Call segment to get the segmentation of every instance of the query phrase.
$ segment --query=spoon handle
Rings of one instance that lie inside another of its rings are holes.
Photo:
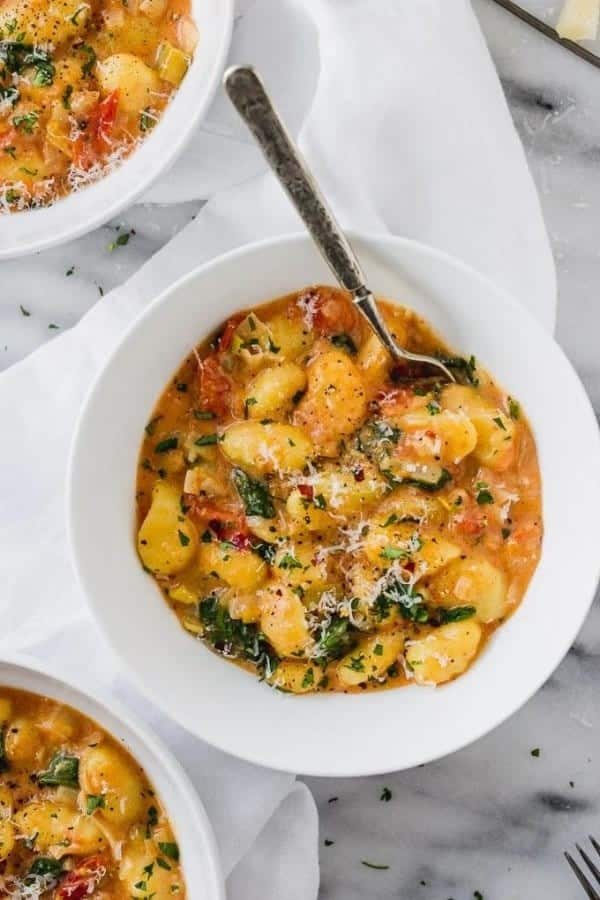
[[[405,350],[396,343],[379,312],[373,296],[365,282],[365,277],[352,247],[338,224],[321,191],[274,107],[258,74],[249,66],[234,66],[225,73],[224,86],[230,99],[256,140],[272,170],[303,220],[314,241],[342,287],[352,294],[354,302],[394,360],[409,360],[426,363],[442,370],[448,380],[454,381],[452,374],[439,360]]]
[[[364,277],[359,263],[347,239],[338,225],[321,192],[274,107],[258,74],[250,66],[237,66],[229,69],[224,76],[225,89],[238,112],[249,127],[273,171],[306,225],[321,252],[342,286],[353,294],[365,290]]]

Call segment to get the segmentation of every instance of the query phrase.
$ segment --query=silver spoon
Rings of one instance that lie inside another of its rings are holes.
[[[272,170],[303,220],[314,241],[342,287],[352,295],[355,304],[394,360],[424,363],[442,371],[448,380],[455,381],[454,376],[440,360],[430,356],[409,352],[397,344],[379,312],[373,295],[366,285],[365,278],[353,249],[337,222],[315,180],[294,144],[283,122],[274,107],[258,74],[249,66],[233,66],[226,71],[223,82],[230,99],[254,136]]]

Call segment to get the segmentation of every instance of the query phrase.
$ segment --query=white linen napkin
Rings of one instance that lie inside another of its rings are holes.
[[[536,194],[493,67],[467,0],[261,0],[241,2],[231,60],[252,62],[263,72],[343,224],[367,231],[389,231],[423,240],[464,259],[513,292],[551,330],[555,312],[555,275]],[[309,791],[291,777],[239,762],[193,739],[142,700],[118,675],[119,665],[94,628],[73,576],[66,548],[64,513],[66,462],[74,425],[92,379],[126,327],[150,299],[191,268],[221,252],[254,239],[298,229],[299,222],[222,96],[218,98],[196,139],[174,169],[147,196],[159,203],[210,196],[197,218],[125,284],[100,301],[79,324],[0,376],[0,414],[3,427],[0,474],[0,578],[4,589],[0,601],[0,650],[23,650],[56,664],[103,691],[114,691],[159,731],[179,756],[197,785],[217,833],[231,900],[314,900],[318,891],[317,815]],[[90,515],[93,511],[93,485],[90,489]]]

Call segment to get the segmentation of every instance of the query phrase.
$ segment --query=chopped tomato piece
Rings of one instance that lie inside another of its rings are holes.
[[[340,290],[320,287],[308,292],[306,302],[312,312],[313,326],[317,332],[323,335],[327,335],[343,333],[349,334],[357,327],[359,315],[349,299]]]
[[[199,374],[200,402],[202,409],[209,410],[217,415],[224,415],[229,409],[231,389],[231,382],[223,370],[216,355],[212,355],[205,358],[200,364]]]
[[[118,91],[115,90],[95,106],[89,116],[85,130],[76,139],[73,144],[73,159],[76,166],[85,169],[89,168],[103,156],[110,147],[118,108]]]
[[[298,490],[301,496],[308,500],[313,500],[314,496],[314,489],[312,485],[306,484],[298,484]]]
[[[453,518],[453,526],[456,531],[466,536],[473,537],[479,536],[485,528],[485,513],[478,507],[468,501],[463,503],[463,505],[458,513]]]
[[[6,147],[10,147],[15,141],[17,137],[17,133],[14,128],[10,128],[1,134],[0,135],[0,150],[4,150]]]
[[[55,900],[78,900],[92,894],[109,871],[109,862],[106,856],[96,855],[83,860],[70,872],[66,876],[55,890],[54,894]]]
[[[232,316],[229,320],[228,320],[218,340],[218,349],[222,352],[230,349],[235,331],[238,326],[245,317],[243,313]]]
[[[246,525],[246,518],[240,507],[231,502],[222,502],[213,501],[188,493],[183,493],[183,502],[193,520],[204,525],[208,525],[220,539],[231,539],[232,535],[249,534]]]

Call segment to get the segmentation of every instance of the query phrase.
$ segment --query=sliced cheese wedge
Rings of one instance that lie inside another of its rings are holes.
[[[559,17],[556,29],[561,38],[567,38],[575,41],[596,39],[600,20],[600,0],[566,0]]]

